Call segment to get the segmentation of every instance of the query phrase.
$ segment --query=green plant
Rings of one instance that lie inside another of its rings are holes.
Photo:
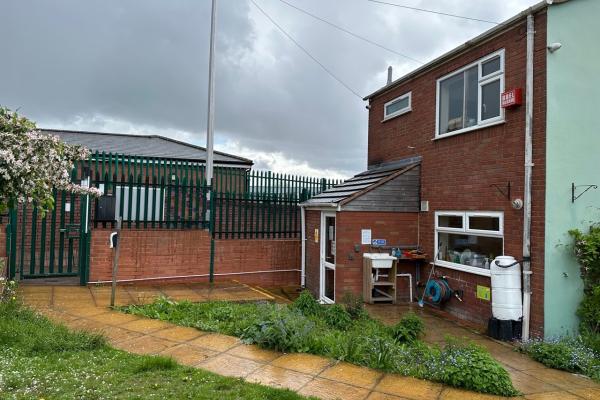
[[[323,316],[325,322],[329,326],[335,329],[341,330],[345,330],[349,329],[352,324],[352,320],[350,315],[345,308],[337,304],[326,306]]]
[[[410,343],[414,342],[420,338],[424,333],[425,326],[421,319],[413,313],[410,313],[405,316],[396,324],[390,328],[391,334],[393,338],[397,341],[401,343]]]
[[[455,344],[443,348],[428,345],[417,339],[423,334],[423,322],[415,315],[408,314],[395,327],[388,327],[365,312],[360,318],[352,319],[347,307],[321,305],[308,293],[303,293],[300,299],[291,305],[213,302],[203,303],[176,302],[159,299],[155,304],[124,308],[125,311],[148,316],[158,315],[162,318],[185,326],[208,327],[215,331],[240,337],[247,343],[255,343],[263,347],[288,352],[306,352],[385,371],[441,382],[457,387],[503,395],[508,395],[516,393],[505,370],[483,349]]]
[[[308,290],[304,290],[294,302],[293,301],[292,307],[298,310],[306,316],[314,316],[319,315],[322,311],[322,306],[318,302]]]
[[[352,319],[356,320],[367,316],[368,315],[364,307],[364,300],[362,296],[358,296],[350,292],[345,292],[342,298],[341,302]]]
[[[597,352],[590,348],[582,337],[562,337],[558,338],[545,340],[533,340],[522,343],[519,349],[534,359],[549,367],[586,375],[596,380],[600,380],[600,359]]]
[[[584,285],[584,296],[578,309],[578,316],[581,318],[580,329],[583,334],[593,337],[600,334],[600,226],[596,224],[591,226],[588,232],[584,233],[579,230],[570,230],[569,233],[573,240],[573,252],[579,264]],[[597,341],[595,338],[591,341]]]
[[[514,396],[520,393],[513,387],[509,374],[491,356],[487,351],[477,345],[471,344],[462,345],[457,340],[450,340],[446,345],[441,352],[438,368],[433,372],[439,374],[438,379],[453,386],[459,387],[484,393],[496,394],[504,396]]]
[[[241,336],[246,343],[254,343],[262,347],[270,348],[284,352],[306,352],[310,350],[314,333],[315,323],[304,315],[294,309],[290,309],[286,307],[279,307],[270,310],[262,319],[257,321],[245,329]]]

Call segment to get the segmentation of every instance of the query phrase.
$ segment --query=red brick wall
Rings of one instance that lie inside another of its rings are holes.
[[[307,210],[305,214],[306,234],[306,262],[305,266],[306,282],[306,288],[309,289],[317,298],[319,295],[320,263],[320,244],[315,241],[315,229],[320,229],[320,221],[321,211],[315,211]]]
[[[363,271],[362,266],[362,253],[369,252],[371,248],[367,245],[361,245],[361,229],[371,229],[373,238],[385,238],[389,245],[409,245],[417,243],[417,213],[356,212],[345,211],[336,213],[336,261],[335,292],[336,299],[340,300],[347,291],[358,296],[362,294]],[[319,280],[320,250],[319,243],[315,243],[314,229],[320,226],[320,211],[306,211],[307,236],[306,287],[318,297],[319,291]],[[399,279],[400,291],[402,295],[406,294],[407,285],[404,279]],[[359,245],[359,250],[355,251],[355,245]]]
[[[421,171],[422,199],[429,201],[430,211],[420,215],[420,243],[429,254],[434,254],[434,211],[439,210],[489,210],[504,212],[505,253],[519,258],[522,254],[523,210],[513,210],[509,201],[490,185],[505,185],[510,181],[512,185],[511,198],[523,198],[524,168],[525,105],[506,112],[504,124],[432,141],[435,136],[436,106],[436,82],[438,78],[497,50],[505,48],[505,88],[525,88],[526,48],[526,24],[524,20],[510,30],[427,72],[395,88],[372,99],[369,119],[368,160],[370,164],[390,161],[416,155],[423,156]],[[532,310],[531,327],[533,333],[543,333],[543,279],[545,142],[546,18],[545,11],[536,15],[534,69],[534,130],[533,153],[534,160],[532,210]],[[465,303],[452,300],[446,309],[457,316],[484,323],[490,313],[491,303],[475,300],[475,287],[478,282],[489,287],[489,279],[447,269],[439,268],[440,272],[449,276],[451,287],[465,289]],[[383,103],[412,90],[412,112],[382,123]]]
[[[209,272],[210,246],[210,236],[206,230],[133,230],[125,229],[121,231],[122,238],[120,250],[118,280],[157,278],[176,276],[184,277],[176,280],[194,280],[205,281]],[[275,240],[215,240],[215,280],[236,280],[246,283],[258,283],[265,286],[274,285],[298,285],[300,280],[300,241],[296,239],[279,239]],[[96,229],[92,231],[90,266],[90,282],[111,280],[112,258],[112,251],[107,245],[111,230]],[[288,272],[273,272],[251,273],[259,271],[280,271],[284,269]],[[185,276],[202,275],[196,277],[185,278]]]

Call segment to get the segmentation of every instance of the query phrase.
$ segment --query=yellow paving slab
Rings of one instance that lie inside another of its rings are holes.
[[[103,333],[111,327],[103,323],[83,318],[81,319],[74,320],[65,323],[70,328],[76,330],[83,330],[88,332],[97,333]]]
[[[104,330],[103,334],[108,340],[113,345],[121,342],[134,339],[143,336],[143,334],[125,329],[117,327],[111,326],[110,329]]]
[[[344,362],[340,362],[324,370],[319,376],[320,377],[357,386],[368,389],[372,389],[383,375],[381,372],[358,366]]]
[[[227,353],[239,357],[247,358],[259,362],[269,362],[281,356],[281,353],[274,351],[259,348],[258,346],[252,345],[241,344],[228,350]]]
[[[170,340],[177,342],[186,342],[194,339],[206,334],[206,333],[198,330],[194,328],[175,326],[171,325],[172,326],[152,333],[152,337],[153,336]]]
[[[510,376],[514,387],[522,393],[525,394],[531,394],[545,392],[560,391],[560,388],[554,385],[540,380],[532,376],[526,374],[522,372],[513,370],[507,370]]]
[[[440,384],[435,383],[410,377],[404,377],[390,374],[386,374],[374,389],[376,391],[416,400],[422,400],[437,399],[442,389]]]
[[[117,312],[109,312],[91,316],[89,319],[104,323],[110,325],[121,325],[133,321],[139,320],[141,318],[134,315]]]
[[[196,292],[191,289],[185,288],[174,288],[172,289],[168,288],[166,289],[162,289],[161,292],[168,297],[174,300],[178,301],[185,300],[193,302],[207,301],[207,298]]]
[[[497,400],[506,399],[506,397],[497,396],[479,393],[463,390],[451,388],[444,388],[438,400]]]
[[[301,353],[293,353],[291,354],[285,354],[271,362],[272,365],[311,375],[317,375],[323,371],[332,361],[326,358],[309,354]]]
[[[246,377],[246,380],[257,383],[273,387],[284,388],[290,389],[296,391],[313,379],[313,376],[270,365],[265,365],[252,373]]]
[[[140,354],[157,354],[164,351],[179,344],[177,343],[163,339],[157,338],[146,335],[133,339],[121,342],[115,344],[115,347],[125,351]]]
[[[570,392],[582,398],[591,400],[594,399],[600,399],[600,388],[584,388],[582,389],[578,389],[570,390]]]
[[[199,367],[221,375],[244,378],[262,366],[263,364],[248,359],[237,357],[227,354],[222,354],[209,359],[197,365]]]
[[[307,396],[314,396],[326,400],[335,400],[339,399],[348,400],[365,400],[369,393],[367,389],[357,387],[342,383],[321,378],[315,378],[300,389],[298,393]]]
[[[235,346],[239,345],[240,343],[239,339],[234,337],[220,334],[216,333],[209,333],[196,338],[188,343],[191,344],[202,347],[212,350],[220,352],[226,351]]]
[[[79,317],[60,311],[53,309],[36,309],[39,311],[45,316],[56,322],[64,324],[65,323],[79,319]]]
[[[74,308],[63,306],[65,307],[56,306],[55,309],[60,310],[68,314],[76,316],[82,318],[89,318],[96,315],[109,312],[111,309],[100,307],[92,307],[88,306],[82,307],[74,307]]]
[[[521,371],[525,370],[540,369],[545,368],[543,364],[537,362],[525,355],[515,351],[502,353],[494,354],[494,358],[501,363],[513,369]]]
[[[536,370],[530,370],[522,371],[526,374],[536,378],[546,383],[554,385],[562,389],[567,390],[582,388],[598,388],[600,385],[588,378],[583,376],[569,373],[562,371],[546,368]]]
[[[404,398],[397,396],[387,394],[378,392],[371,392],[371,393],[367,398],[367,400],[406,400],[408,399]]]
[[[196,346],[185,344],[182,344],[168,348],[159,354],[166,356],[170,356],[183,365],[194,366],[218,354],[217,352]]]
[[[120,327],[126,329],[142,333],[147,334],[163,329],[172,327],[172,325],[168,323],[157,320],[147,319],[144,318],[136,320],[120,325]]]
[[[581,398],[572,394],[562,391],[560,392],[551,392],[526,395],[524,399],[531,400],[581,400]]]

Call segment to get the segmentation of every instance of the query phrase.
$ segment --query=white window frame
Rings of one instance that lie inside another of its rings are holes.
[[[438,259],[438,233],[463,233],[478,236],[502,238],[502,252],[504,252],[504,213],[495,211],[435,211],[435,218],[434,243],[434,265],[484,276],[491,276],[490,270],[456,263]],[[494,231],[469,229],[469,216],[480,217],[499,218],[499,231]],[[438,220],[438,216],[458,216],[463,218],[463,229],[453,228],[439,227]]]
[[[461,68],[439,78],[436,83],[436,122],[435,139],[440,139],[495,125],[500,124],[505,122],[505,110],[500,105],[500,112],[499,116],[482,120],[482,86],[497,80],[500,81],[500,95],[504,92],[505,88],[504,84],[505,78],[505,50],[501,49]],[[446,133],[440,133],[440,92],[441,82],[449,78],[462,73],[477,65],[478,73],[478,99],[477,124],[472,126]],[[482,75],[482,65],[486,62],[498,56],[500,57],[500,68],[499,70],[484,77]]]
[[[123,193],[123,221],[138,222],[152,222],[152,211],[154,207],[156,219],[155,222],[160,222],[160,213],[162,208],[162,221],[165,221],[166,207],[166,191],[158,187],[149,186],[147,187],[143,184],[133,184],[130,186],[126,184],[115,185],[114,193],[115,199],[115,215],[120,215],[120,201],[121,193]],[[145,194],[146,188],[148,191],[148,199],[149,205],[147,219],[144,218],[143,212],[146,198]],[[127,219],[129,215],[129,196],[131,196],[131,220]],[[140,191],[140,206],[137,205],[137,192]],[[139,211],[139,215],[135,214]]]
[[[412,91],[410,91],[389,101],[385,103],[383,108],[384,112],[384,116],[383,121],[386,121],[412,111]],[[387,107],[391,104],[404,99],[408,97],[408,106],[390,114],[387,114]]]

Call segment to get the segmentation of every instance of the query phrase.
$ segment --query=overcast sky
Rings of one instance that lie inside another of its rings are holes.
[[[2,0],[0,11],[0,36],[3,40],[0,58],[0,104],[15,109],[37,122],[39,127],[127,133],[162,134],[201,145],[205,145],[210,0]],[[216,96],[216,148],[255,159],[258,168],[269,168],[279,172],[344,177],[366,169],[367,117],[366,104],[328,75],[286,37],[248,0],[218,0]],[[301,8],[414,59],[426,62],[494,26],[489,24],[424,13],[361,0],[285,0]],[[364,96],[385,84],[387,65],[393,65],[395,78],[419,66],[416,62],[358,40],[292,8],[279,0],[255,0],[267,13],[317,59],[356,92]],[[538,0],[388,0],[392,2],[500,22],[533,4]]]

